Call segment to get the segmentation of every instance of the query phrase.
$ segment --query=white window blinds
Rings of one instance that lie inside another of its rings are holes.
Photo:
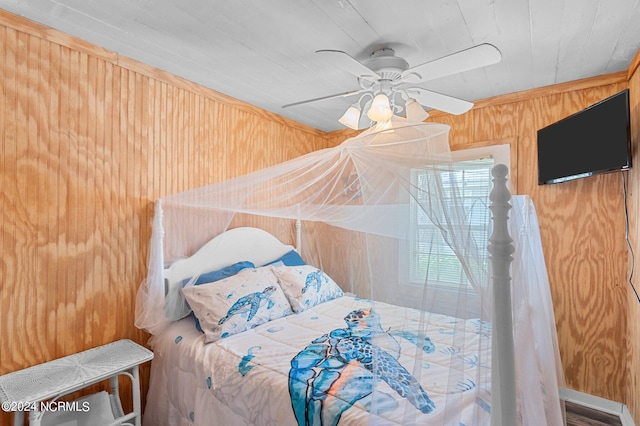
[[[461,282],[470,285],[468,280],[456,255],[444,240],[439,229],[432,222],[420,206],[420,196],[426,194],[426,175],[421,170],[413,170],[411,176],[412,184],[425,191],[418,191],[418,199],[411,199],[410,266],[410,279],[412,283],[420,284],[424,283],[425,278],[429,273],[429,280],[443,286],[458,286]],[[455,185],[458,191],[458,196],[462,197],[466,214],[470,220],[470,231],[476,241],[485,242],[490,230],[489,210],[486,205],[488,201],[486,195],[490,191],[491,179],[491,169],[494,163],[492,157],[461,162],[455,167],[453,173],[442,173],[442,182],[446,192]]]

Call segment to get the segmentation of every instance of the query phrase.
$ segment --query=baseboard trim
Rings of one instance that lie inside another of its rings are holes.
[[[624,426],[636,426],[626,405],[603,398],[570,389],[560,388],[559,393],[561,400],[575,403],[610,414],[617,415]]]

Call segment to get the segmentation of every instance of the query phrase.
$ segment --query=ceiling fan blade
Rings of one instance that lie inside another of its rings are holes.
[[[342,69],[350,73],[359,78],[370,80],[376,80],[381,78],[378,74],[345,52],[337,50],[330,50],[317,50],[316,53],[322,54],[334,66]]]
[[[282,108],[286,108],[314,102],[318,101],[331,99],[336,98],[353,96],[364,92],[371,91],[367,87],[366,89],[362,89],[336,94],[310,99],[283,105]]]
[[[407,81],[414,83],[423,82],[458,73],[494,64],[500,62],[502,56],[500,51],[493,45],[485,43],[440,58],[408,69],[403,72],[401,76],[403,78],[408,77]],[[412,74],[418,75],[417,80]]]
[[[407,93],[415,97],[416,100],[422,105],[455,115],[459,115],[465,113],[473,107],[473,103],[468,101],[420,88],[407,89]]]

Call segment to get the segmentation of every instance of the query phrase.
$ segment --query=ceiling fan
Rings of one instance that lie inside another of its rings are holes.
[[[417,85],[442,77],[498,63],[501,59],[501,53],[495,46],[485,43],[412,67],[404,59],[395,55],[395,51],[387,47],[375,50],[364,64],[341,50],[319,50],[315,52],[324,56],[331,64],[356,76],[360,89],[301,101],[284,105],[283,108],[291,107],[324,100],[361,95],[359,100],[348,109],[339,121],[348,127],[358,129],[363,107],[367,110],[367,115],[372,122],[387,121],[393,114],[405,110],[407,117],[422,121],[428,116],[422,106],[458,115],[468,111],[474,104],[468,101],[431,91]]]

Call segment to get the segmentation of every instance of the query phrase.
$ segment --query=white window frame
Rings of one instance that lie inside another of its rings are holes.
[[[481,159],[492,158],[494,166],[498,164],[503,164],[510,168],[510,144],[501,144],[455,151],[451,153],[455,161],[471,161],[475,159]],[[400,290],[403,292],[415,292],[416,288],[421,288],[425,284],[412,279],[411,274],[417,268],[414,264],[414,252],[413,245],[416,244],[414,237],[415,235],[414,229],[416,218],[416,213],[412,205],[409,218],[410,236],[406,249],[406,251],[402,250],[401,256],[406,255],[409,260],[408,270],[404,270],[399,282],[403,283]],[[454,288],[451,284],[444,282],[438,284],[441,291],[458,291],[457,284]],[[471,287],[469,287],[469,291],[473,293]],[[411,180],[414,180],[412,172]]]

